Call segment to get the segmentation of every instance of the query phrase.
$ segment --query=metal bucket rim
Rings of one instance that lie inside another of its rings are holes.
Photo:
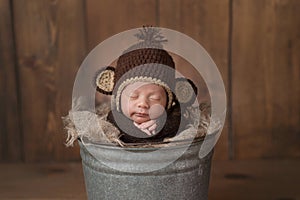
[[[103,148],[111,150],[118,150],[133,151],[131,152],[138,151],[138,152],[145,151],[154,151],[163,148],[168,150],[177,149],[178,149],[189,146],[193,146],[201,144],[204,140],[208,139],[209,140],[214,139],[218,132],[217,130],[216,132],[197,138],[196,138],[191,142],[192,139],[188,140],[180,140],[172,142],[173,144],[169,146],[162,146],[156,147],[158,146],[152,147],[154,146],[145,147],[129,146],[123,147],[107,143],[94,142],[89,140],[86,137],[78,138],[78,142],[82,144],[83,146],[87,145],[91,145],[98,148]],[[156,143],[159,144],[169,144],[167,143]]]

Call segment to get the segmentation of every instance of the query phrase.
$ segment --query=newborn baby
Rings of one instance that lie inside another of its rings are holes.
[[[175,77],[175,64],[170,54],[166,51],[162,49],[152,48],[143,48],[126,52],[118,58],[116,67],[109,66],[97,72],[96,79],[97,91],[111,96],[111,110],[108,114],[107,121],[117,127],[121,134],[120,139],[126,143],[138,143],[161,142],[167,137],[173,137],[185,128],[188,123],[181,114],[185,112],[185,109],[195,101],[195,86],[187,79]]]

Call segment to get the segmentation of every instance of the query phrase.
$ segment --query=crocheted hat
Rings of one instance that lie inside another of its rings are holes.
[[[123,89],[128,85],[135,82],[147,82],[156,84],[163,87],[167,94],[168,100],[167,105],[167,109],[171,108],[174,101],[176,99],[182,104],[190,104],[194,102],[197,90],[194,84],[190,80],[183,78],[175,78],[175,64],[170,54],[166,50],[162,49],[162,44],[160,43],[167,41],[159,34],[159,29],[150,27],[144,27],[143,31],[135,35],[139,38],[143,40],[143,41],[132,46],[123,53],[118,59],[116,68],[109,66],[97,72],[96,76],[96,80],[97,91],[108,95],[112,95],[112,101],[117,111],[120,111],[120,99]]]

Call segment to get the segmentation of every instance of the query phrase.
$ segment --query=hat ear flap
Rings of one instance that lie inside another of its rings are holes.
[[[96,88],[98,92],[108,95],[111,95],[114,87],[114,80],[115,72],[115,68],[111,66],[109,66],[102,69],[100,69],[100,70],[96,72],[95,81]]]
[[[176,78],[175,87],[175,94],[178,101],[181,104],[188,106],[194,103],[195,100],[197,95],[197,88],[195,84],[189,79],[187,79],[182,77],[180,78]]]

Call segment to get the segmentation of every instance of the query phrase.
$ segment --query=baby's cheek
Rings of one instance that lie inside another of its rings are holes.
[[[149,115],[150,119],[156,119],[165,113],[165,109],[162,105],[158,104],[155,104],[151,106],[149,110]]]
[[[128,113],[130,113],[129,102],[127,100],[121,99],[121,109],[124,115],[128,117],[131,115]]]

